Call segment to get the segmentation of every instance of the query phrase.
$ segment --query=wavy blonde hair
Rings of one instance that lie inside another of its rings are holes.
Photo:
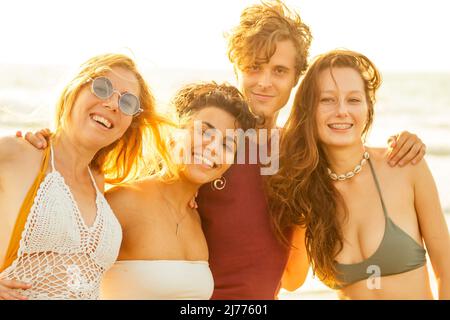
[[[71,111],[80,91],[86,86],[91,79],[103,75],[115,67],[125,68],[134,74],[139,84],[139,98],[143,112],[137,116],[133,117],[131,124],[122,137],[111,144],[99,150],[95,155],[90,164],[91,168],[105,175],[105,181],[112,184],[116,184],[135,179],[143,172],[156,171],[161,167],[162,163],[169,167],[174,167],[171,163],[167,146],[161,135],[160,128],[165,125],[172,125],[171,121],[157,113],[155,109],[155,99],[149,87],[138,70],[134,61],[126,55],[111,53],[94,56],[82,64],[78,73],[64,88],[57,102],[56,111],[56,130],[55,135],[59,134],[65,127],[70,117]],[[144,144],[148,152],[144,153]]]
[[[336,50],[318,56],[308,70],[297,91],[293,107],[284,129],[280,147],[280,169],[277,174],[271,177],[268,182],[271,214],[276,232],[279,237],[284,243],[288,242],[284,234],[285,229],[296,224],[306,226],[306,243],[307,253],[312,264],[314,273],[318,275],[321,280],[331,285],[336,284],[336,270],[334,262],[336,256],[343,248],[343,237],[337,214],[338,210],[347,216],[347,209],[342,197],[334,186],[328,175],[327,169],[329,163],[318,136],[316,118],[317,107],[320,97],[319,77],[322,71],[335,68],[352,68],[360,74],[363,81],[368,108],[367,120],[362,135],[363,140],[368,132],[373,121],[375,94],[381,83],[381,76],[372,62],[365,56],[359,53],[347,50]]]
[[[267,63],[274,54],[276,50],[277,41],[292,40],[297,52],[296,59],[296,81],[303,74],[307,67],[307,61],[309,48],[312,40],[312,36],[309,28],[301,19],[298,13],[290,9],[281,1],[262,1],[261,4],[256,4],[248,7],[241,13],[239,25],[232,30],[228,35],[228,56],[231,62],[240,70],[244,71],[250,66],[256,63]]]

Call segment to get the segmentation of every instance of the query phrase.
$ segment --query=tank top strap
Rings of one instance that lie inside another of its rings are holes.
[[[47,147],[44,151],[44,156],[42,160],[41,166],[37,175],[33,183],[29,189],[23,201],[13,229],[3,265],[0,268],[0,272],[4,271],[7,268],[14,262],[17,257],[18,252],[20,247],[20,242],[22,235],[24,229],[30,212],[34,202],[36,196],[40,186],[46,175],[46,173],[49,163],[51,148]]]
[[[388,215],[384,200],[382,194],[378,179],[370,158],[369,157],[368,161],[376,186],[381,202],[384,214],[387,219]]]

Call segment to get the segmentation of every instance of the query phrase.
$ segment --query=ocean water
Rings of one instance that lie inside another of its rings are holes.
[[[382,86],[378,93],[374,124],[369,139],[369,145],[385,146],[389,136],[404,130],[417,134],[427,145],[426,159],[434,176],[440,195],[441,203],[448,222],[450,222],[450,73],[384,73]],[[53,109],[59,93],[75,71],[67,66],[18,65],[0,65],[0,135],[14,134],[16,130],[34,130],[45,127],[52,127]],[[194,81],[207,81],[214,80],[218,82],[227,81],[235,85],[233,73],[229,70],[175,70],[150,68],[144,68],[144,74],[157,99],[159,109],[164,110],[168,105],[170,98],[181,85]],[[310,276],[303,287],[294,293],[281,292],[280,299],[335,299],[335,294]],[[279,124],[283,124],[289,112],[289,108],[285,108],[280,114]]]

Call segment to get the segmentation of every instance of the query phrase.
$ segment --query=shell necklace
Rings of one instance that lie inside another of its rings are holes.
[[[366,150],[363,155],[362,159],[358,165],[356,165],[354,169],[344,174],[339,175],[333,172],[332,172],[330,168],[327,168],[329,177],[333,180],[336,181],[343,181],[349,179],[353,177],[361,171],[364,164],[368,161],[370,156],[368,152]]]

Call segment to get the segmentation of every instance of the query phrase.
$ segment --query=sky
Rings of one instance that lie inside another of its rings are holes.
[[[223,34],[239,22],[239,15],[243,8],[258,1],[252,0],[167,0],[161,1],[125,0],[66,0],[62,1],[50,0],[29,1],[21,0],[0,0],[0,27],[2,41],[0,45],[0,63],[13,64],[78,64],[93,55],[109,51],[129,53],[141,64],[159,68],[214,69],[226,69],[230,67],[226,54],[226,42]],[[314,38],[311,50],[311,56],[339,47],[360,51],[370,58],[384,71],[435,71],[450,72],[450,46],[447,39],[450,28],[450,21],[447,17],[449,2],[445,0],[377,0],[285,0],[287,4],[299,12],[303,20],[310,26]]]

